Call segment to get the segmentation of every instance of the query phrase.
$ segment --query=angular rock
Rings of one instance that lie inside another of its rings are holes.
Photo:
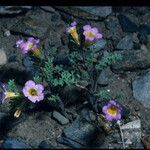
[[[97,41],[92,45],[90,46],[95,50],[93,51],[97,51],[100,50],[104,48],[107,42],[105,41],[107,40],[102,39]]]
[[[53,111],[53,115],[52,115],[54,119],[55,119],[62,125],[68,124],[69,122],[69,120],[58,112],[57,111]]]
[[[27,12],[25,11],[32,9],[32,6],[0,6],[0,15],[6,15],[10,14],[8,15],[13,14],[18,14],[23,12]]]
[[[135,98],[136,99],[143,104],[146,108],[150,108],[150,99],[149,101],[150,97],[150,92],[149,94],[150,86],[150,72],[149,72],[144,75],[139,76],[139,77],[132,82],[133,91],[133,95]]]
[[[31,148],[31,147],[19,140],[15,138],[8,138],[2,143],[1,148],[4,149],[27,149]]]
[[[133,121],[121,126],[121,130],[122,130],[125,143],[126,147],[128,145],[135,145],[135,148],[138,148],[141,144],[141,122],[140,120],[137,120]]]
[[[64,129],[63,132],[62,137],[66,139],[65,140],[64,144],[66,144],[74,148],[87,148],[92,147],[95,140],[94,141],[91,139],[96,139],[98,135],[99,137],[102,133],[99,133],[96,126],[87,118],[85,118],[86,116],[86,112],[84,111],[90,111],[88,110],[82,110],[80,114],[72,124]],[[103,139],[100,141],[103,142]],[[62,140],[61,142],[63,142]]]
[[[1,48],[0,51],[0,66],[3,65],[5,65],[7,62],[7,57],[5,52],[3,48]]]
[[[122,56],[122,60],[115,62],[117,63],[112,64],[112,70],[115,71],[127,71],[139,69],[148,69],[146,68],[150,67],[150,53],[149,51],[145,46],[144,49],[133,51],[129,50],[125,51],[120,51],[115,53],[122,55],[120,56]]]
[[[54,147],[48,142],[44,140],[45,141],[42,141],[39,145],[39,149],[54,149]]]
[[[118,17],[120,25],[121,25],[123,31],[126,32],[131,32],[132,33],[138,31],[138,26],[134,23],[127,17],[123,15],[119,15]]]
[[[53,28],[51,26],[51,15],[46,15],[48,14],[40,9],[37,10],[32,12],[26,15],[23,19],[19,20],[16,24],[12,26],[10,30],[12,31],[12,33],[28,35],[28,36],[32,36],[40,38],[44,38],[45,35],[46,37],[49,28]]]
[[[148,42],[148,34],[150,34],[150,26],[146,25],[141,25],[139,28],[139,32],[138,37],[141,43],[147,44]]]
[[[132,36],[128,35],[126,36],[120,40],[118,44],[117,45],[117,49],[125,50],[129,50],[133,48],[133,43]]]
[[[144,146],[146,149],[150,149],[150,136],[146,136],[142,138],[142,143],[143,141]]]
[[[106,17],[112,13],[112,7],[108,6],[98,7],[99,6],[95,7],[96,6],[92,7],[70,7],[72,6],[66,7],[62,7],[58,6],[60,7],[54,7],[57,8],[59,10],[63,11],[73,16],[78,17],[85,19],[98,20]]]
[[[40,6],[40,8],[48,12],[54,13],[55,11],[55,9],[49,6]]]
[[[120,25],[118,19],[115,17],[111,17],[107,19],[106,19],[105,23],[107,28],[108,29],[113,32],[115,32],[119,29],[117,28],[120,28]]]
[[[111,72],[110,68],[106,68],[108,69],[103,70],[100,75],[98,80],[98,84],[104,86],[108,85],[111,74]]]

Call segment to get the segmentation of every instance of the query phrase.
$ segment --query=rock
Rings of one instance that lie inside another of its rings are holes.
[[[142,141],[144,145],[144,146],[146,149],[150,149],[150,136],[144,136],[142,139]]]
[[[136,79],[134,80],[132,84],[133,90],[133,95],[135,98],[136,99],[143,104],[146,108],[150,108],[150,100],[149,102],[150,96],[149,92],[150,88],[150,72],[149,72],[145,74],[140,76]]]
[[[85,95],[86,91],[82,88],[72,85],[69,85],[65,87],[62,92],[60,92],[61,95],[63,99],[63,101],[65,105],[66,106],[70,106],[78,104],[84,102],[86,100],[86,96]]]
[[[119,51],[115,53],[122,55],[120,56],[122,56],[122,60],[117,61],[117,62],[112,64],[112,70],[115,71],[127,71],[139,69],[148,69],[146,68],[150,67],[150,61],[149,63],[150,58],[150,54],[149,50],[145,47],[142,48],[144,49],[133,51],[129,50],[123,51]]]
[[[55,9],[49,6],[40,6],[40,8],[48,12],[53,13],[55,12]]]
[[[148,42],[148,34],[150,34],[150,26],[146,25],[141,25],[139,28],[139,32],[138,37],[141,43],[147,44]]]
[[[98,80],[98,84],[102,86],[107,86],[108,85],[111,74],[111,72],[110,68],[107,68],[103,70],[100,75]]]
[[[78,7],[80,6],[76,7],[78,6],[74,7],[62,7],[58,6],[60,7],[54,7],[57,8],[59,10],[63,11],[67,13],[68,13],[73,16],[78,17],[85,19],[97,20],[102,19],[106,17],[112,13],[112,7],[108,6],[110,7],[107,6],[103,7],[105,6],[101,7]]]
[[[117,28],[120,28],[120,25],[118,19],[116,17],[110,16],[112,17],[107,18],[105,22],[106,26],[106,28],[110,30],[111,32],[115,32],[119,29]]]
[[[95,140],[94,141],[91,139],[95,139],[99,136],[105,135],[103,134],[98,132],[97,127],[90,121],[85,118],[86,110],[82,110],[80,114],[73,123],[64,129],[63,132],[62,137],[66,140],[64,141],[60,141],[74,148],[87,148],[92,147]],[[103,138],[101,136],[101,143],[103,142]],[[87,111],[89,111],[88,109]],[[68,142],[69,140],[69,144]]]
[[[3,65],[5,65],[7,62],[7,57],[5,52],[3,48],[1,48],[0,51],[0,66]]]
[[[7,37],[9,37],[11,34],[9,30],[5,30],[4,32],[4,36]]]
[[[69,122],[69,120],[58,112],[57,111],[53,111],[53,115],[52,115],[54,119],[55,119],[62,125],[68,124]]]
[[[52,28],[51,23],[51,17],[50,13],[47,14],[46,12],[40,9],[36,9],[36,10],[29,13],[24,17],[22,18],[24,19],[19,20],[16,24],[11,27],[10,31],[15,34],[21,34],[25,35],[32,36],[39,38],[44,38],[47,34],[49,28]]]
[[[118,44],[117,45],[117,49],[125,50],[129,50],[133,48],[133,43],[132,36],[128,35],[126,36],[120,40]]]
[[[138,120],[133,121],[121,126],[122,127],[120,127],[123,133],[123,135],[125,143],[126,146],[130,145],[134,145],[136,149],[137,148],[140,146],[141,146],[141,122],[138,118]]]
[[[33,8],[31,7],[33,6],[0,6],[0,15],[6,15],[19,14],[27,11]]]
[[[97,41],[92,45],[90,46],[95,50],[93,51],[98,51],[104,48],[105,48],[106,42],[107,44],[106,40],[102,39]]]
[[[39,145],[39,149],[54,149],[54,147],[48,142],[44,140],[45,141],[42,141]]]
[[[31,147],[19,140],[15,138],[8,138],[2,143],[1,148],[4,149],[27,149],[31,148]]]
[[[138,26],[130,20],[130,19],[123,15],[120,15],[118,16],[119,22],[123,31],[126,32],[131,32],[132,33],[137,31],[138,30]]]

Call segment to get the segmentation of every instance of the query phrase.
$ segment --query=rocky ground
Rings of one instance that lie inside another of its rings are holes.
[[[0,6],[0,13],[0,80],[4,82],[14,78],[21,86],[28,79],[30,78],[23,63],[21,52],[15,48],[15,44],[19,37],[23,37],[32,36],[40,38],[42,44],[47,50],[54,46],[58,48],[61,52],[65,51],[69,51],[68,36],[66,33],[66,29],[73,20],[77,21],[79,25],[90,24],[97,27],[102,33],[104,38],[101,46],[110,51],[113,51],[122,55],[123,59],[103,71],[100,77],[99,84],[99,88],[109,90],[112,95],[120,94],[120,99],[117,100],[124,105],[129,110],[122,128],[127,128],[124,132],[126,136],[126,144],[127,148],[150,148],[150,140],[148,143],[150,132],[150,63],[150,7],[72,7],[52,7],[48,6],[42,7],[19,7],[15,8],[6,6],[4,7]],[[74,104],[74,100],[70,99],[71,105],[66,108],[67,112],[72,118],[72,120],[70,120],[55,110],[35,112],[30,114],[25,114],[19,119],[13,119],[8,116],[9,107],[9,103],[6,103],[0,106],[0,144],[1,148],[85,148],[89,147],[98,148],[123,148],[120,135],[116,129],[109,134],[105,134],[100,128],[97,129],[93,124],[95,117],[92,111],[86,107],[86,101],[82,105]],[[143,142],[140,141],[144,138]]]

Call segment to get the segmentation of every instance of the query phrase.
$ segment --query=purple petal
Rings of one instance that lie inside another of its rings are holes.
[[[24,87],[22,90],[23,93],[25,97],[28,97],[29,95],[27,87]]]
[[[98,33],[98,29],[95,27],[91,29],[91,31],[93,34],[97,34]]]
[[[114,118],[110,115],[107,115],[105,116],[106,120],[110,121]]]
[[[97,39],[101,39],[103,37],[102,34],[98,33],[95,35],[96,40]]]
[[[72,27],[77,25],[77,22],[75,21],[71,23],[71,25]]]
[[[20,45],[21,44],[25,41],[21,40],[18,40],[16,43],[16,47],[19,47]]]
[[[121,119],[121,114],[119,113],[115,115],[114,118],[114,119],[118,120]]]
[[[42,93],[44,89],[43,85],[39,84],[38,84],[35,86],[38,92]]]
[[[32,42],[30,43],[34,42],[34,38],[33,37],[29,37],[27,41],[28,42]]]
[[[38,97],[36,96],[28,96],[28,98],[31,102],[35,103],[37,101]]]
[[[33,47],[31,49],[32,51],[36,49],[37,47],[37,45],[33,45]]]
[[[83,25],[83,30],[91,30],[91,26],[89,25],[85,25],[84,27]]]
[[[94,39],[94,37],[91,37],[87,36],[86,35],[85,40],[91,41],[91,43]]]
[[[39,96],[38,94],[38,98],[37,101],[40,101],[44,99],[44,94],[42,92]]]
[[[111,100],[110,99],[109,103],[116,106],[117,103],[115,102],[117,101]]]
[[[1,88],[4,93],[6,90],[6,88],[5,83],[4,85],[1,81],[0,84],[0,90]]]
[[[34,87],[35,87],[35,82],[31,80],[30,80],[26,82],[25,85],[25,86],[29,87],[27,86]]]
[[[107,112],[108,107],[106,106],[105,105],[102,109],[102,112],[106,114]]]
[[[4,92],[1,91],[0,94],[0,104],[2,104],[3,103],[5,99],[5,95]]]

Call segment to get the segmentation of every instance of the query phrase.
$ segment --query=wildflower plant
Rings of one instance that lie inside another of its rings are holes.
[[[120,56],[115,54],[112,52],[108,52],[95,49],[95,43],[103,38],[103,34],[99,32],[97,28],[87,24],[82,27],[82,32],[80,36],[79,33],[77,22],[73,21],[67,29],[67,33],[71,36],[70,44],[73,41],[76,47],[75,51],[71,51],[66,55],[69,59],[71,66],[60,63],[56,63],[57,54],[58,48],[52,47],[49,49],[45,49],[39,46],[41,40],[33,37],[25,39],[19,39],[16,43],[16,47],[21,50],[24,60],[24,64],[27,69],[32,71],[31,73],[31,79],[25,82],[23,87],[19,90],[15,84],[14,80],[10,80],[8,83],[9,91],[6,90],[4,84],[0,83],[0,88],[2,89],[0,93],[1,103],[3,103],[5,99],[12,98],[14,99],[11,103],[13,113],[15,117],[19,117],[21,113],[29,108],[34,108],[40,103],[45,103],[56,102],[61,101],[61,92],[65,86],[70,85],[80,85],[81,81],[86,81],[89,83],[82,88],[84,88],[95,97],[99,97],[97,86],[98,79],[99,75],[103,69],[110,65],[121,58]],[[117,102],[113,105],[111,101],[108,106],[104,106],[103,111],[104,114],[108,120],[121,118],[121,112],[117,103]]]

